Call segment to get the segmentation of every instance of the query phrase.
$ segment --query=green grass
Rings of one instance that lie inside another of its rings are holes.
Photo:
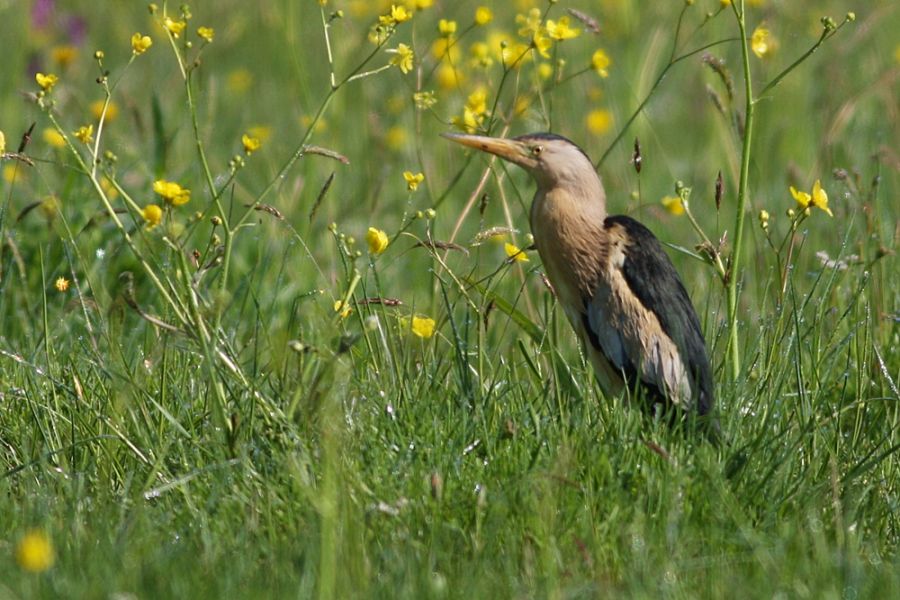
[[[193,113],[173,49],[141,3],[98,11],[95,3],[72,1],[45,28],[37,27],[21,3],[0,3],[5,68],[0,73],[0,125],[11,153],[32,121],[36,124],[25,162],[3,159],[0,168],[17,165],[20,179],[0,182],[0,597],[502,597],[895,597],[900,595],[900,392],[900,283],[895,256],[898,218],[897,9],[891,2],[764,3],[747,9],[750,32],[764,19],[779,45],[766,60],[750,56],[755,91],[816,43],[822,16],[857,16],[756,104],[738,310],[739,378],[730,375],[726,292],[714,267],[691,256],[699,239],[686,218],[668,214],[658,202],[680,181],[692,188],[690,209],[708,238],[730,256],[742,155],[735,124],[743,110],[739,44],[729,41],[709,47],[737,84],[734,99],[698,53],[675,64],[653,89],[670,56],[681,3],[572,2],[599,22],[602,31],[554,45],[552,59],[566,59],[561,83],[538,80],[531,61],[505,75],[498,62],[485,71],[469,64],[469,46],[495,28],[516,34],[515,10],[497,2],[493,24],[468,31],[476,4],[431,7],[400,26],[386,47],[411,44],[419,71],[404,75],[395,67],[332,89],[320,10],[314,2],[197,3],[188,28],[196,56],[198,24],[217,30],[192,75]],[[599,159],[646,95],[651,99],[601,166],[612,212],[639,217],[666,243],[701,316],[715,369],[720,420],[728,443],[719,449],[601,394],[542,278],[540,260],[510,264],[499,243],[471,243],[492,226],[518,229],[508,238],[524,248],[532,184],[523,173],[467,153],[439,137],[479,83],[485,87],[495,135],[553,128]],[[92,53],[102,48],[119,115],[105,125],[100,147],[118,158],[100,165],[140,207],[155,201],[151,182],[164,177],[192,189],[192,199],[151,231],[120,194],[110,202],[123,226],[119,230],[69,148],[53,149],[42,136],[52,122],[36,102],[32,69],[59,74],[52,113],[67,134],[92,120],[87,106],[104,95]],[[347,13],[329,26],[337,80],[383,66],[390,57],[365,39],[376,14],[356,15],[353,3],[335,4]],[[709,0],[685,10],[676,55],[736,36],[735,16]],[[459,20],[461,89],[440,87],[431,50],[439,17]],[[817,210],[791,231],[789,185],[808,191],[817,178],[828,191],[834,219]],[[15,560],[19,540],[34,528],[48,534],[56,563],[42,573],[27,572]],[[225,186],[242,133],[257,125],[271,128],[271,136]],[[83,18],[87,34],[68,68],[53,63],[53,47],[67,43],[69,17]],[[364,236],[370,225],[387,231],[392,243],[381,256],[369,257]],[[584,117],[595,108],[611,111],[614,125],[602,134],[587,131]],[[607,80],[582,70],[601,46],[613,60]],[[421,340],[408,330],[412,314],[436,319],[435,337]],[[154,45],[126,68],[135,30],[151,34]],[[306,153],[279,175],[302,142],[321,146],[350,160]],[[438,102],[431,111],[416,111],[411,94],[434,89]],[[194,115],[215,190],[213,199],[192,126]],[[417,192],[406,192],[405,170],[427,176]],[[640,176],[629,163],[635,136],[643,149]],[[725,182],[721,208],[716,210],[713,188],[719,170]],[[459,244],[467,251],[422,247],[428,239]],[[769,240],[756,219],[760,209],[770,211]],[[346,298],[354,310],[342,320],[333,304]],[[511,111],[518,97],[534,98],[523,115]],[[817,251],[847,262],[844,268],[822,264]],[[234,228],[231,236],[210,223],[219,214]],[[66,293],[53,287],[59,276],[72,281]],[[549,18],[564,16],[567,5],[553,5]]]

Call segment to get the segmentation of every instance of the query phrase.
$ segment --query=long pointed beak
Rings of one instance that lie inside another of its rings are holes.
[[[466,146],[490,153],[527,169],[534,167],[535,161],[530,155],[526,146],[518,140],[503,138],[498,138],[476,135],[452,133],[441,133],[443,137]]]

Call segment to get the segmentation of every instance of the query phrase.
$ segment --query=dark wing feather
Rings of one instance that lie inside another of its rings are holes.
[[[656,315],[664,331],[674,342],[682,356],[687,370],[691,377],[699,414],[704,415],[710,411],[714,402],[712,375],[700,324],[692,303],[669,257],[651,231],[637,221],[627,216],[611,216],[604,221],[607,228],[617,224],[625,230],[628,239],[622,271],[630,289],[645,307]]]

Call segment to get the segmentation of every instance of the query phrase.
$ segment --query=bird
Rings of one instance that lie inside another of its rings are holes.
[[[509,138],[457,133],[444,133],[446,139],[497,156],[529,172],[538,187],[530,208],[530,225],[535,245],[551,285],[588,358],[600,387],[607,397],[636,392],[644,399],[643,405],[654,413],[676,407],[672,414],[700,416],[713,423],[714,381],[698,315],[678,274],[660,242],[647,227],[627,215],[608,216],[604,186],[586,152],[562,135],[540,132]]]

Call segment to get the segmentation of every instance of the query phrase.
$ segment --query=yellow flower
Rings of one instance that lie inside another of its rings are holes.
[[[183,21],[175,21],[167,16],[163,22],[163,27],[170,32],[173,37],[178,38],[183,31],[186,27],[186,22],[182,20]]]
[[[42,131],[42,138],[50,147],[59,148],[65,147],[66,143],[64,136],[55,129],[56,128],[48,127]]]
[[[772,37],[771,39],[770,31],[762,25],[756,27],[751,36],[751,49],[758,58],[762,58],[768,54],[774,47]]]
[[[661,201],[661,203],[665,209],[673,215],[678,216],[683,215],[685,211],[681,198],[677,196],[665,196]]]
[[[152,46],[152,39],[148,36],[137,32],[132,35],[131,44],[134,56],[142,54]]]
[[[213,41],[215,32],[213,28],[200,26],[197,31],[198,36],[204,40],[208,43],[210,43]]]
[[[518,31],[519,36],[531,38],[542,30],[542,18],[540,9],[536,8],[531,8],[527,15],[517,14],[514,21],[521,26]]]
[[[42,89],[46,91],[50,91],[55,86],[58,81],[58,77],[54,74],[46,74],[39,72],[35,74],[35,79],[37,83]]]
[[[833,217],[833,213],[828,206],[828,195],[822,187],[818,178],[813,185],[812,194],[796,190],[793,186],[789,187],[791,194],[801,209],[806,209],[812,207],[818,208],[829,215]]]
[[[422,172],[414,174],[410,171],[403,172],[403,176],[407,183],[407,187],[409,191],[413,191],[417,190],[418,185],[424,180],[424,175]]]
[[[533,46],[543,58],[550,58],[549,51],[552,45],[552,39],[545,34],[544,31],[540,31],[533,36],[532,41]]]
[[[483,88],[478,88],[468,96],[462,118],[456,116],[452,120],[453,124],[459,128],[470,133],[474,132],[480,127],[484,120],[487,113],[487,91]]]
[[[5,152],[6,148],[5,135],[2,131],[1,129],[0,131],[0,154],[6,153]]]
[[[389,240],[387,235],[384,231],[373,227],[369,227],[366,235],[366,239],[370,253],[374,255],[378,255],[384,252],[387,248],[389,244]]]
[[[97,120],[99,120],[103,114],[104,100],[98,100],[93,102],[89,105],[89,109],[93,117]],[[106,109],[106,113],[105,120],[108,122],[115,120],[119,112],[119,107],[115,102],[110,101]]]
[[[161,207],[155,204],[149,204],[143,208],[141,212],[142,217],[147,224],[148,229],[151,229],[160,224],[163,213]]]
[[[506,242],[504,245],[504,250],[508,257],[513,259],[518,262],[529,262],[529,259],[523,250],[522,250],[517,246],[511,243]]]
[[[52,49],[51,54],[53,59],[58,65],[64,69],[70,65],[76,58],[78,51],[76,47],[69,45],[64,45],[60,46],[56,46]]]
[[[588,129],[592,134],[601,135],[609,131],[614,121],[612,113],[608,110],[604,109],[596,109],[587,114],[586,123]]]
[[[412,70],[414,55],[413,50],[405,44],[400,43],[397,48],[390,52],[394,53],[396,55],[390,59],[390,64],[395,65],[405,74]]]
[[[607,78],[609,74],[607,69],[613,64],[611,60],[604,50],[598,49],[593,53],[591,61],[593,70],[602,78]]]
[[[416,92],[413,97],[416,107],[422,110],[426,110],[431,108],[437,103],[437,99],[433,91],[424,91],[420,92]]]
[[[243,134],[241,139],[244,151],[247,156],[258,150],[261,146],[261,140],[256,137],[252,137],[246,133]]]
[[[799,191],[792,186],[789,187],[789,188],[792,195],[795,200],[800,208],[804,209],[808,208],[811,202],[811,195],[805,192]]]
[[[812,190],[812,204],[816,207],[825,212],[830,216],[833,217],[833,213],[828,206],[828,196],[824,189],[821,187],[820,180],[817,179],[814,184]]]
[[[64,277],[60,277],[55,280],[54,287],[60,292],[65,292],[69,289],[70,281]]]
[[[423,10],[432,6],[434,0],[405,0],[405,4],[409,9]]]
[[[30,530],[19,542],[15,550],[16,561],[22,569],[35,573],[43,572],[52,567],[55,561],[55,553],[51,540],[47,534],[39,530]]]
[[[436,322],[432,318],[424,317],[412,316],[411,329],[412,333],[421,338],[426,339],[431,338],[434,334]]]
[[[546,26],[547,33],[550,38],[561,41],[578,37],[581,32],[579,29],[574,28],[569,25],[570,21],[569,16],[563,16],[558,21],[548,20],[547,19]]]
[[[410,20],[413,15],[405,6],[399,5],[392,5],[390,13],[391,14],[379,16],[379,23],[384,26],[392,26]]]
[[[483,26],[489,23],[493,20],[493,14],[490,8],[484,6],[480,6],[476,8],[474,19],[475,24],[479,26]]]
[[[168,203],[174,206],[179,206],[187,203],[190,199],[191,193],[189,189],[182,188],[178,183],[160,179],[153,183],[153,191],[162,197]]]
[[[333,306],[334,311],[339,314],[341,319],[345,319],[352,311],[352,307],[340,300],[336,300]]]
[[[455,33],[457,29],[457,25],[456,21],[443,19],[440,19],[438,26],[438,30],[441,35],[447,37],[451,36]]]
[[[72,133],[78,139],[85,144],[91,144],[93,141],[93,125],[89,124],[80,127]]]

